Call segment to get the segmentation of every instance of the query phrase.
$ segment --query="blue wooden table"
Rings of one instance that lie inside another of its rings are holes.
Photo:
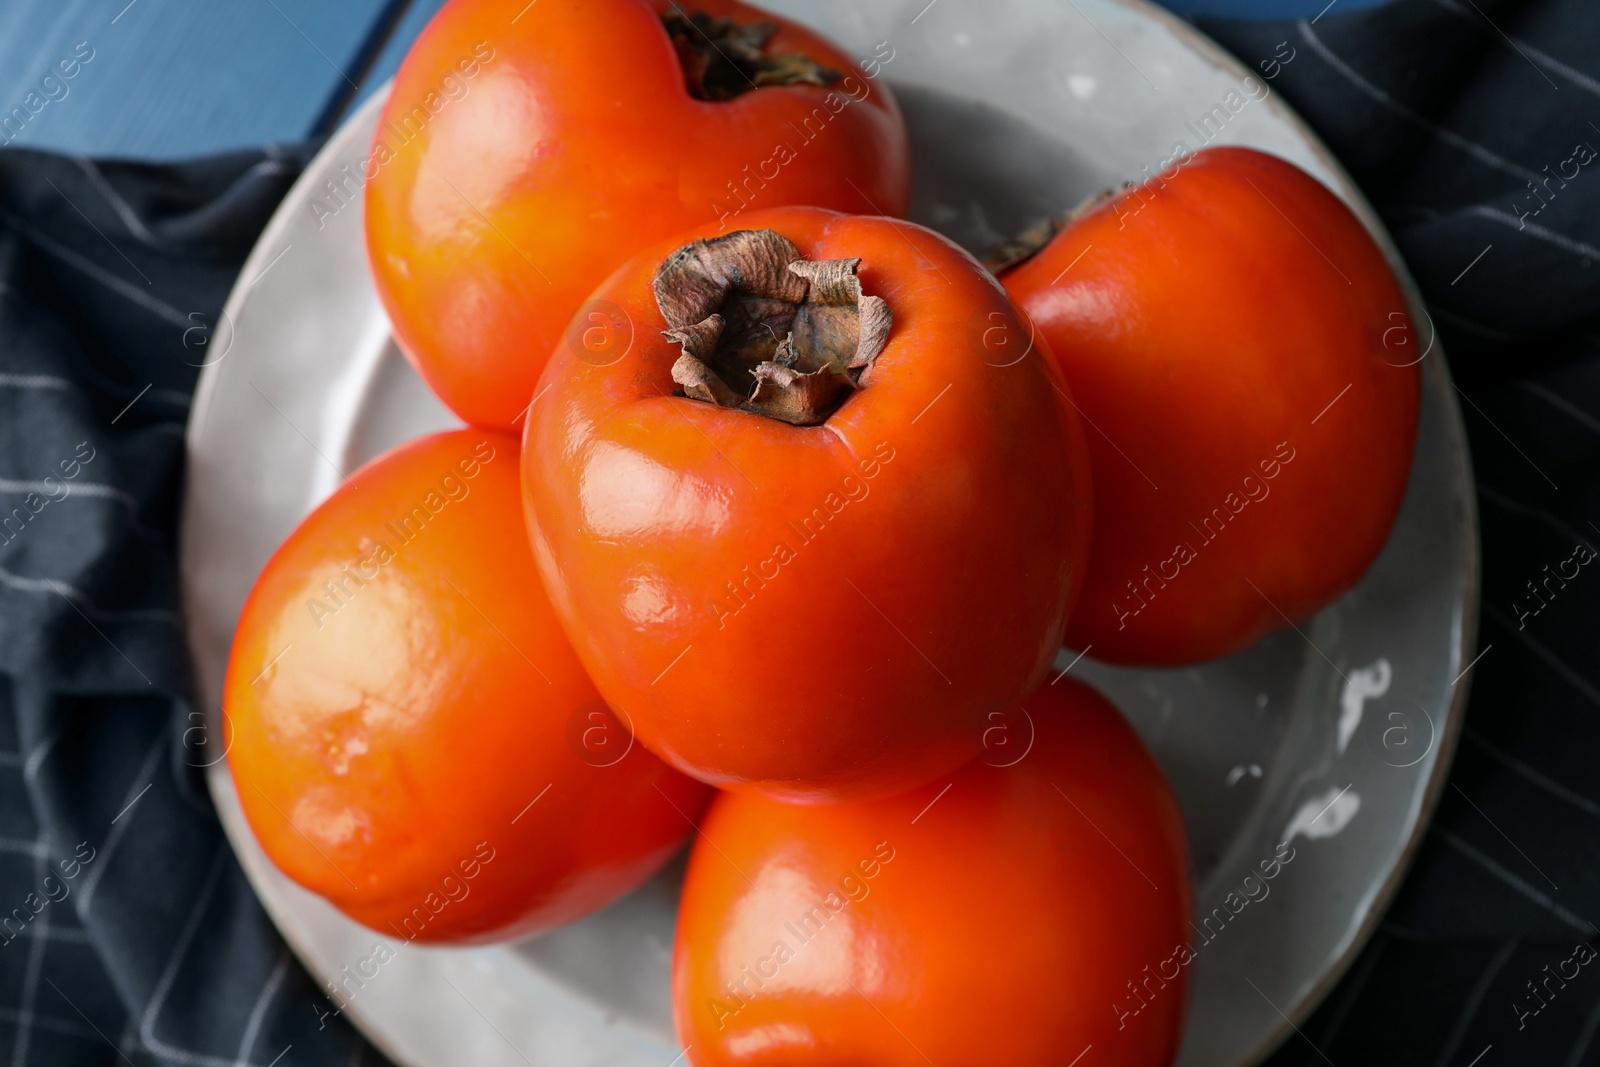
[[[443,0],[0,0],[0,143],[103,156],[176,158],[277,141],[291,141],[332,129],[350,109],[393,74],[409,45]]]
[[[392,75],[410,44],[443,0],[0,0],[0,144],[106,156],[171,159],[276,141],[291,141],[333,129],[366,95]],[[1174,12],[1260,18],[1313,17],[1326,10],[1348,12],[1383,0],[1199,0],[1163,0]]]

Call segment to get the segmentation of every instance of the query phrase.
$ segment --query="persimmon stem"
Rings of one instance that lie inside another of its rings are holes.
[[[793,51],[769,54],[764,50],[780,28],[776,22],[762,21],[742,25],[731,19],[713,16],[697,11],[687,14],[675,4],[672,10],[662,15],[662,22],[678,53],[690,94],[698,100],[725,101],[757,88],[800,84],[827,85],[842,79],[840,72],[818,64],[803,52]]]
[[[671,376],[689,397],[803,426],[821,424],[856,390],[862,375],[886,343],[893,313],[883,298],[863,295],[857,272],[860,259],[806,261],[792,243],[773,230],[741,231],[692,243],[673,252],[659,267],[653,283],[656,302],[669,327],[662,335],[683,348]]]
[[[1103,189],[1087,197],[1066,213],[1037,220],[1010,238],[1006,238],[989,249],[981,258],[983,265],[997,275],[1028,260],[1039,252],[1062,230],[1079,218],[1093,210],[1115,194],[1112,189]],[[1132,188],[1131,183],[1124,183],[1124,188]]]

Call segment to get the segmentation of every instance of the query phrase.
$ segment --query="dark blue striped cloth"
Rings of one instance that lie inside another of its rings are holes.
[[[1304,114],[1347,164],[1387,221],[1421,284],[1460,383],[1479,481],[1484,543],[1484,618],[1465,738],[1433,828],[1397,903],[1346,979],[1271,1059],[1272,1065],[1600,1065],[1600,961],[1593,959],[1600,905],[1600,572],[1591,555],[1600,544],[1600,185],[1600,7],[1591,0],[1410,0],[1343,15],[1336,0],[1319,18],[1288,24],[1200,22]],[[299,151],[222,158],[179,167],[111,165],[0,151],[0,506],[0,723],[0,1060],[13,1066],[122,1063],[209,1067],[381,1063],[340,1020],[318,1029],[319,992],[277,939],[224,842],[183,736],[195,707],[176,609],[174,530],[182,472],[181,426],[209,327],[249,246],[306,156]]]
[[[0,1062],[19,1067],[130,1063],[218,1067],[382,1062],[342,1020],[318,1021],[319,992],[278,938],[226,844],[196,763],[191,677],[178,608],[174,537],[183,473],[183,427],[209,332],[244,257],[309,153],[297,149],[228,156],[175,167],[98,163],[14,150],[0,152]]]

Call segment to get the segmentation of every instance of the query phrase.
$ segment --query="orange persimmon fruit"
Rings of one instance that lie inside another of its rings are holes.
[[[903,120],[873,58],[859,61],[803,26],[732,0],[543,0],[531,5],[494,0],[451,0],[435,16],[401,64],[364,167],[367,239],[374,280],[403,350],[442,400],[469,423],[512,429],[528,402],[545,361],[585,298],[616,266],[648,243],[705,222],[736,229],[744,208],[810,204],[857,212],[904,214],[909,202],[909,147]],[[604,308],[590,308],[568,343],[580,348],[591,335],[601,351],[626,342]]]
[[[662,243],[621,267],[593,295],[633,323],[632,347],[604,366],[557,348],[530,411],[522,461],[525,506],[539,569],[574,647],[605,699],[629,716],[641,740],[674,766],[713,784],[803,801],[886,795],[911,787],[970,758],[970,727],[991,703],[1017,699],[1039,680],[1057,652],[1066,614],[1081,577],[1090,502],[1083,436],[1058,375],[1044,353],[986,345],[983,339],[1028,333],[993,277],[947,239],[910,223],[796,207],[750,215],[749,229],[719,236],[713,226]]]
[[[1305,619],[1355,584],[1385,545],[1408,483],[1419,413],[1420,363],[1431,342],[1415,334],[1405,295],[1382,251],[1354,213],[1318,181],[1286,161],[1254,150],[1217,147],[1175,159],[1162,173],[1071,221],[1040,253],[1001,274],[1007,290],[1044,336],[1086,421],[1097,496],[1088,577],[1067,631],[1068,643],[1106,661],[1163,665],[1188,663],[1240,651],[1268,632]]]
[[[875,801],[798,807],[751,795],[721,793],[711,802],[692,850],[680,904],[673,969],[673,1006],[677,1031],[693,1067],[790,1067],[871,1064],[875,1067],[1061,1067],[1092,1046],[1094,1062],[1129,1067],[1168,1067],[1176,1054],[1184,1012],[1191,937],[1187,839],[1178,805],[1162,772],[1118,712],[1092,690],[1066,679],[1038,690],[1011,712],[1016,751],[995,747],[987,756],[910,793]]]
[[[262,571],[239,619],[224,686],[229,765],[244,813],[267,855],[291,878],[374,930],[406,940],[464,942],[506,939],[553,926],[597,909],[642,882],[678,849],[709,790],[668,768],[633,740],[584,675],[542,591],[526,539],[518,498],[517,442],[497,431],[463,430],[433,435],[400,447],[360,469],[289,536]]]

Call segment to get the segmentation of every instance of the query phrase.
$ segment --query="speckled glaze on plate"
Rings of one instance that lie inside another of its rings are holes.
[[[1177,145],[1244,144],[1280,154],[1315,174],[1353,207],[1389,252],[1411,298],[1425,388],[1418,442],[1405,507],[1381,557],[1359,587],[1304,626],[1275,635],[1239,656],[1184,670],[1125,670],[1081,660],[1071,670],[1099,686],[1133,721],[1173,780],[1193,839],[1197,918],[1183,1067],[1233,1067],[1258,1061],[1312,1008],[1353,958],[1398,884],[1441,789],[1462,714],[1477,606],[1477,532],[1468,455],[1453,391],[1428,319],[1388,239],[1349,179],[1263,78],[1291,49],[1267,56],[1254,74],[1174,17],[1132,0],[877,0],[781,0],[768,6],[829,33],[895,87],[913,134],[916,170],[913,216],[975,249],[1109,185],[1155,170]],[[281,538],[356,465],[407,439],[457,424],[399,356],[368,278],[358,200],[329,191],[365,158],[383,93],[338,132],[288,196],[249,260],[211,341],[189,432],[190,469],[182,539],[185,598],[201,690],[216,711],[231,632],[253,579]],[[667,982],[680,863],[599,914],[533,940],[465,951],[402,945],[349,1000],[344,1012],[398,1064],[665,1067],[680,1053],[671,1031]],[[233,847],[273,919],[313,975],[330,982],[385,941],[286,880],[265,858],[244,823],[226,764],[199,753]],[[1243,893],[1243,879],[1287,840],[1295,855],[1257,900]]]

